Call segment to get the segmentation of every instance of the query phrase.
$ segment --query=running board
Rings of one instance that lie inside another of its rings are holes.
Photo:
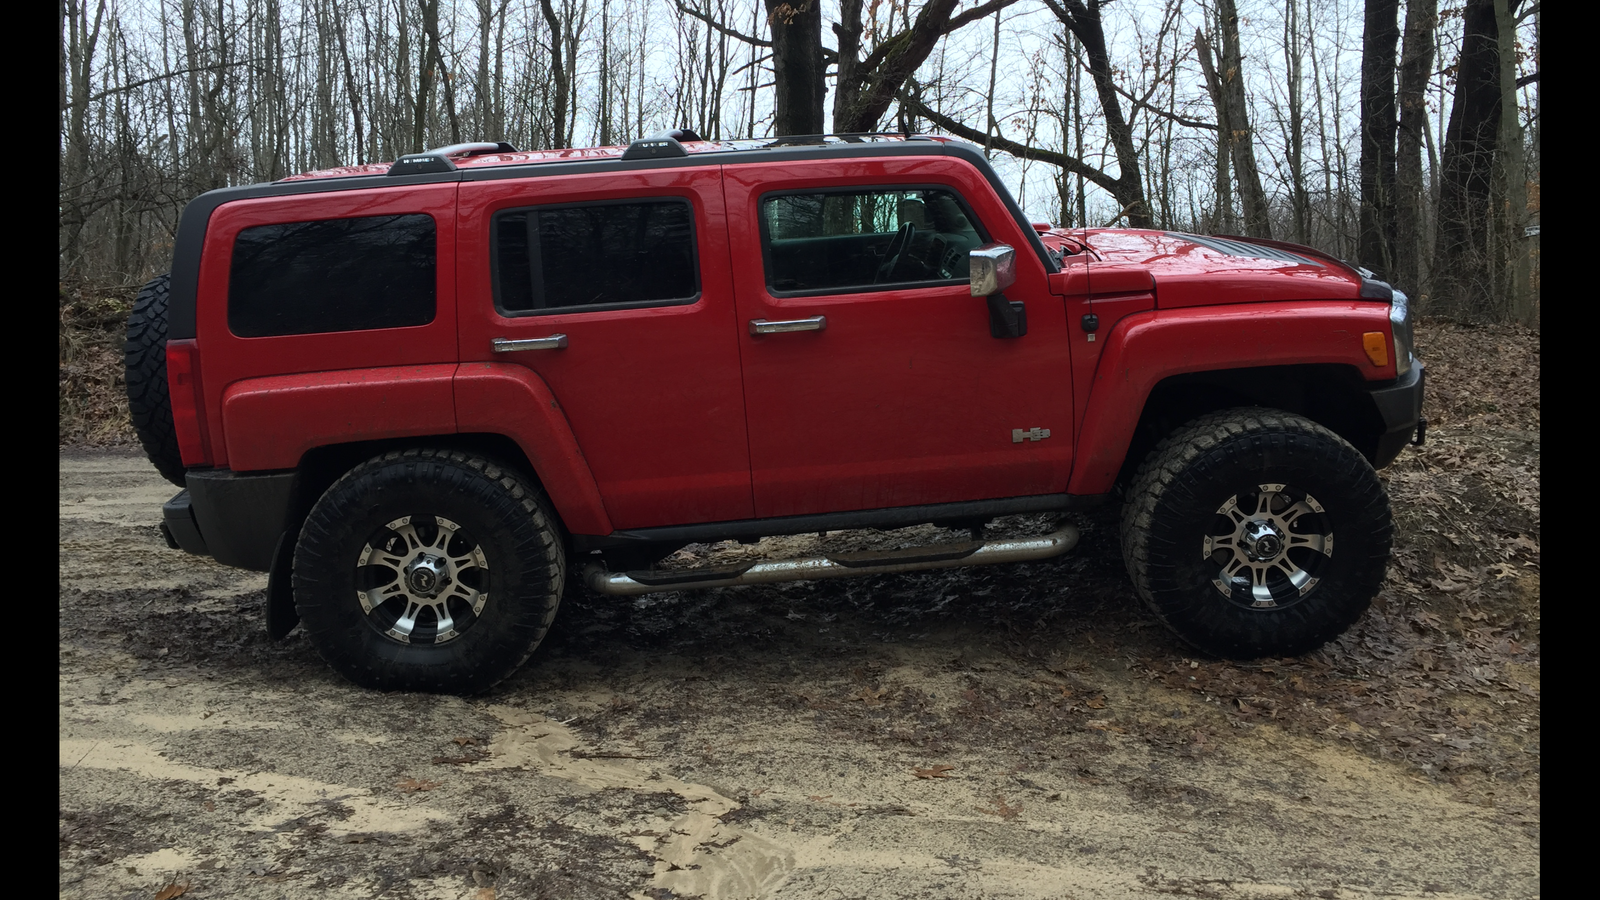
[[[757,561],[737,565],[677,570],[648,570],[612,573],[598,563],[588,564],[583,575],[588,588],[602,594],[627,596],[666,591],[909,572],[922,570],[1046,559],[1066,553],[1078,543],[1079,530],[1068,523],[1042,537],[963,542],[889,551],[863,551],[785,560]]]

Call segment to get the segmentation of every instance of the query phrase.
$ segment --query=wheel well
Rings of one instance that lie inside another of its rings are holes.
[[[1355,367],[1325,364],[1321,365],[1275,366],[1208,371],[1172,376],[1159,382],[1147,398],[1117,481],[1118,488],[1125,486],[1159,441],[1180,426],[1204,414],[1233,407],[1261,406],[1307,417],[1340,435],[1371,461],[1375,460],[1378,439],[1384,430],[1383,420]]]
[[[416,448],[454,449],[486,457],[518,471],[542,487],[537,474],[527,456],[515,441],[504,435],[489,433],[467,433],[343,443],[314,448],[306,452],[301,458],[289,516],[292,529],[297,530],[319,498],[342,475],[361,463],[387,451]]]

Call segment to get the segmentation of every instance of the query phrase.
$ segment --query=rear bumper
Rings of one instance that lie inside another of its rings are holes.
[[[189,553],[211,556],[221,564],[264,572],[270,569],[279,538],[286,529],[296,473],[240,474],[225,470],[195,470],[186,475],[187,488],[164,504],[162,529],[170,544]]]
[[[194,516],[189,490],[183,490],[164,504],[161,530],[168,543],[169,547],[198,555],[211,555]]]
[[[1426,422],[1421,415],[1424,391],[1425,371],[1421,361],[1416,360],[1410,371],[1392,385],[1370,391],[1375,406],[1384,423],[1384,430],[1377,442],[1374,465],[1381,468],[1390,464],[1407,444],[1414,443],[1420,444],[1425,434]]]

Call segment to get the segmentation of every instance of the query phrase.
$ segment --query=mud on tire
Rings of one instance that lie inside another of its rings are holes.
[[[167,316],[170,276],[164,273],[151,280],[138,293],[129,317],[124,348],[125,381],[133,427],[148,457],[163,477],[181,487],[186,486],[184,471],[172,414],[166,368]]]
[[[483,692],[514,672],[533,653],[554,620],[566,578],[566,556],[557,523],[539,489],[513,470],[459,451],[417,449],[385,453],[352,469],[327,490],[312,509],[296,545],[293,579],[296,607],[311,643],[332,667],[357,684],[373,689],[465,693]]]
[[[1177,430],[1156,447],[1136,474],[1120,521],[1124,559],[1138,593],[1162,621],[1188,643],[1209,654],[1237,659],[1306,653],[1337,637],[1363,614],[1383,581],[1394,527],[1387,493],[1367,460],[1340,436],[1302,417],[1265,409],[1236,409],[1204,416]]]

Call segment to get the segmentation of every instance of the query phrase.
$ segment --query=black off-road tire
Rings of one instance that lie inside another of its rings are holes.
[[[173,421],[166,367],[167,317],[170,276],[164,273],[151,280],[138,293],[128,320],[127,335],[124,348],[125,382],[132,424],[148,457],[163,477],[181,487],[186,486],[183,464]]]
[[[386,453],[357,466],[334,483],[313,507],[299,537],[292,568],[296,608],[308,637],[326,662],[353,682],[372,689],[467,694],[483,692],[513,673],[531,656],[554,620],[567,576],[566,552],[557,521],[541,491],[516,471],[459,451],[416,449]],[[459,633],[449,637],[436,610],[412,611],[410,626],[399,622],[413,606],[415,582],[405,580],[428,549],[415,549],[421,543],[450,544],[443,556],[464,559],[481,551],[481,572],[471,561],[447,573],[484,596],[480,611],[470,613],[471,602],[452,597],[446,611]],[[402,591],[374,604],[383,575]],[[400,560],[400,564],[360,566],[364,552],[370,560]],[[409,630],[409,639],[397,639],[395,630]],[[410,517],[396,532],[389,526]],[[447,531],[460,537],[438,539]]]
[[[1393,524],[1387,492],[1366,458],[1337,434],[1305,418],[1273,410],[1246,408],[1206,415],[1177,430],[1156,447],[1136,474],[1121,516],[1123,558],[1138,593],[1167,626],[1201,651],[1224,658],[1247,659],[1310,652],[1338,636],[1360,618],[1381,586],[1391,547]],[[1275,533],[1280,547],[1301,544],[1274,557],[1266,556]]]

